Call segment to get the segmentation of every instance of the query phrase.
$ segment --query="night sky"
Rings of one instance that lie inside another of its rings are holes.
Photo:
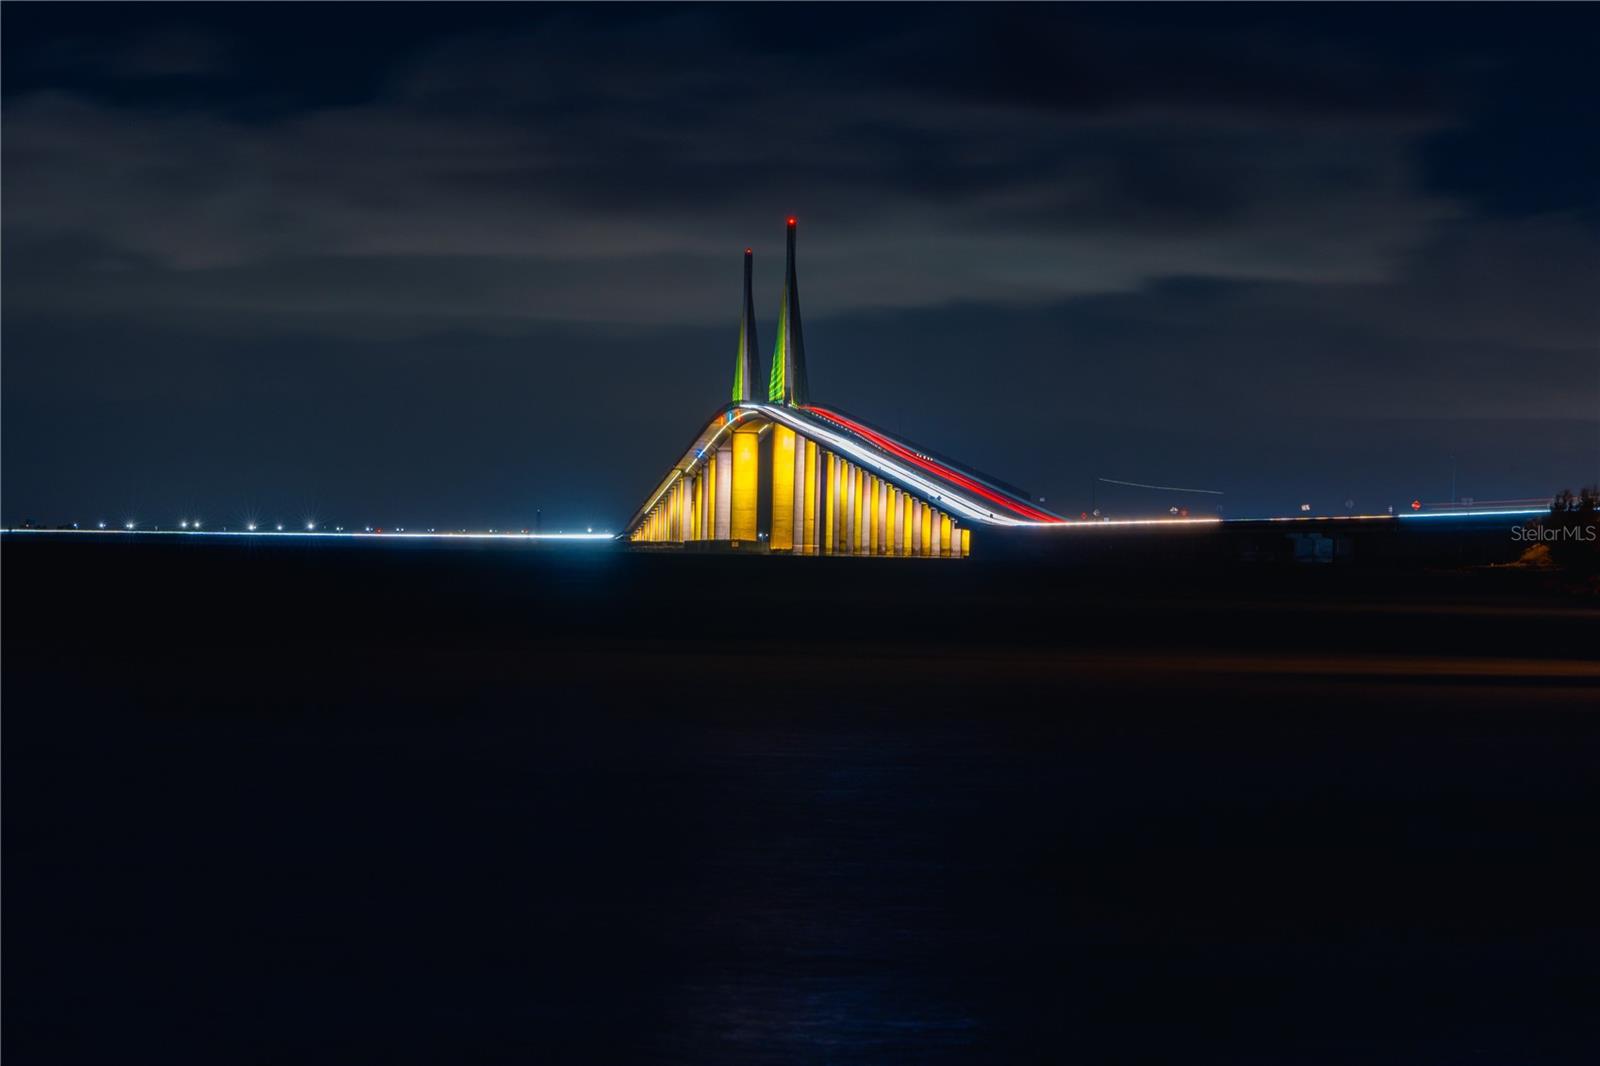
[[[484,526],[619,524],[728,394],[737,337],[742,248],[753,245],[764,366],[781,291],[783,217],[799,216],[801,293],[813,396],[1022,485],[1076,515],[1097,476],[1222,490],[1229,515],[1448,500],[1454,456],[1460,494],[1481,500],[1533,496],[1600,479],[1600,11],[1593,7],[878,7],[50,6],[4,6],[3,521],[297,521]],[[1124,513],[1165,508],[1167,496],[1102,488],[1100,504]]]

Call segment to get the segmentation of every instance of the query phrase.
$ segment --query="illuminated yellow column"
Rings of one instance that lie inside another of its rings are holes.
[[[889,482],[881,481],[876,504],[876,517],[878,525],[878,545],[877,554],[886,555],[892,554],[891,532],[889,518],[889,511],[891,488]]]
[[[685,476],[680,479],[680,531],[679,540],[686,541],[692,539],[691,527],[692,523],[692,486],[689,477]]]
[[[848,545],[846,535],[849,494],[850,469],[849,462],[840,457],[837,462],[834,490],[835,491],[833,554],[848,554]]]
[[[923,557],[930,556],[933,543],[932,531],[934,512],[931,506],[922,503],[919,507],[921,526],[919,540],[919,554]]]
[[[968,527],[960,529],[961,543],[961,552],[963,557],[968,557],[970,554],[970,535],[971,531]]]
[[[803,554],[804,546],[805,472],[804,467],[805,439],[796,435],[794,451],[794,458],[792,482],[793,490],[792,547],[795,554]]]
[[[876,517],[878,532],[877,554],[887,555],[892,553],[892,545],[889,518],[891,487],[887,482],[880,482],[876,503]]]
[[[707,482],[708,468],[702,463],[700,473],[696,480],[696,540],[707,540],[706,514],[707,506]]]
[[[851,554],[858,554],[859,528],[858,481],[860,474],[859,468],[852,464],[846,475],[846,506],[844,536],[845,550]]]
[[[950,553],[950,543],[951,521],[948,514],[940,513],[936,530],[936,535],[938,539],[938,554],[942,557],[948,557]]]
[[[867,521],[868,525],[868,554],[879,555],[882,549],[882,540],[880,514],[881,512],[882,480],[874,476],[869,478],[868,505]]]
[[[754,542],[757,538],[757,510],[759,470],[759,429],[753,426],[742,426],[732,433],[732,481],[730,505],[730,539],[736,542]]]
[[[853,469],[854,476],[850,480],[850,554],[859,555],[862,551],[862,534],[867,532],[861,526],[861,515],[866,512],[867,480],[867,473],[858,466]]]
[[[698,481],[698,485],[700,492],[700,501],[698,513],[698,540],[709,540],[711,531],[709,521],[711,510],[712,469],[709,463],[703,463]]]
[[[701,486],[699,476],[692,476],[689,480],[687,494],[687,498],[689,502],[689,518],[687,535],[686,539],[690,541],[697,540],[699,535],[699,521],[701,501]]]
[[[824,473],[824,496],[823,503],[824,509],[822,530],[823,548],[824,554],[833,554],[835,538],[837,489],[837,458],[830,452],[823,457]]]
[[[771,498],[772,518],[769,539],[769,550],[792,551],[794,544],[794,471],[796,438],[794,431],[786,426],[774,424],[772,431],[772,485]]]
[[[844,551],[848,554],[856,553],[855,523],[858,469],[854,464],[847,464],[844,489],[845,499],[845,509],[842,518]]]
[[[877,555],[880,546],[877,517],[881,480],[869,474],[866,479],[866,494],[864,550],[868,555]]]
[[[899,553],[903,556],[908,556],[912,554],[912,521],[913,499],[909,494],[902,494],[900,519],[901,523],[899,546]]]
[[[840,554],[851,554],[854,548],[854,506],[856,471],[853,465],[846,461],[841,477],[841,501],[840,530],[838,542]]]
[[[871,539],[875,532],[872,526],[872,502],[877,496],[877,479],[865,471],[861,471],[861,555],[870,555],[874,546]]]
[[[889,531],[888,545],[889,553],[893,555],[902,555],[903,536],[904,531],[901,520],[902,500],[902,491],[897,488],[891,488],[887,502],[888,514],[887,522]]]
[[[846,549],[843,536],[845,506],[847,502],[847,494],[845,484],[848,474],[848,463],[840,456],[835,456],[828,495],[832,502],[829,528],[831,536],[828,549],[831,554],[843,554]]]
[[[874,477],[863,470],[861,476],[861,555],[872,555],[872,498]]]
[[[727,541],[731,539],[732,528],[731,521],[731,509],[733,474],[733,446],[731,440],[724,440],[719,449],[716,456],[717,482],[716,486],[715,539],[719,541]]]
[[[716,458],[714,454],[707,458],[702,479],[704,483],[704,539],[711,540],[715,539],[716,491]]]
[[[869,519],[872,524],[872,555],[883,555],[883,491],[886,487],[882,479],[875,479],[872,488],[872,514]]]
[[[804,500],[801,515],[801,536],[802,550],[809,554],[816,552],[817,500],[817,447],[814,441],[807,439],[804,443],[802,460],[803,464],[802,484],[804,493]]]

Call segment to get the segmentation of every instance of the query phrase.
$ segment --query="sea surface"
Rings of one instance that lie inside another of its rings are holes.
[[[1525,573],[1192,565],[756,559],[499,547],[433,549],[6,539],[4,543],[4,1050],[8,1063],[1494,1063],[1600,1062],[1600,885],[1594,860],[1600,799],[1600,610],[1581,597]]]

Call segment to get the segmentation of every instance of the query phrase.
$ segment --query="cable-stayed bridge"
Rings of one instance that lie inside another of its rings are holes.
[[[839,410],[810,402],[795,262],[796,219],[788,218],[785,281],[775,345],[764,381],[758,374],[751,249],[744,253],[744,294],[731,401],[714,414],[628,522],[623,533],[634,543],[804,554],[960,558],[970,553],[973,526],[1056,526],[1065,520],[1039,507],[1027,492],[893,436]]]

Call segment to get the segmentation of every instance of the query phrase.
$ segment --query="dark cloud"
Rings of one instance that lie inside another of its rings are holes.
[[[555,20],[524,36],[469,36],[428,48],[394,75],[384,96],[362,106],[311,108],[264,123],[214,109],[138,110],[55,91],[24,94],[8,104],[8,229],[21,236],[93,236],[111,253],[179,271],[175,291],[195,272],[285,259],[485,257],[616,270],[622,290],[644,294],[662,256],[678,256],[701,285],[663,300],[634,299],[617,312],[642,320],[707,320],[722,313],[725,279],[690,262],[770,233],[776,205],[805,205],[815,311],[934,305],[952,300],[1038,301],[1085,291],[1127,290],[1170,275],[1309,280],[1380,279],[1456,205],[1421,188],[1411,154],[1425,122],[1318,105],[1306,122],[1277,94],[1252,115],[1238,87],[1168,96],[1089,66],[1083,76],[1101,83],[1089,103],[1032,100],[999,86],[922,87],[885,76],[871,61],[920,46],[934,71],[964,43],[911,29],[841,49],[826,78],[818,77],[816,54],[775,52],[743,44],[708,11],[674,12],[619,28],[591,14]],[[544,285],[456,306],[460,317],[592,318],[590,303]],[[1230,57],[1193,48],[1173,77],[1187,87],[1196,68],[1228,68]],[[266,283],[251,291],[261,309],[301,310],[296,295]],[[116,298],[115,277],[94,279],[82,298]],[[137,302],[158,313],[164,301],[146,289]],[[1070,50],[1052,63],[1073,67]]]
[[[1571,70],[1568,16],[1542,10],[1543,35],[1466,14],[1444,32],[1407,13],[969,8],[609,8],[395,9],[379,24],[339,7],[308,37],[293,17],[216,13],[170,27],[157,9],[67,30],[40,12],[7,9],[4,183],[7,513],[23,499],[73,504],[105,481],[82,451],[43,442],[46,425],[130,432],[139,418],[219,428],[218,410],[243,423],[341,426],[240,463],[256,484],[285,483],[317,449],[346,458],[317,476],[370,490],[396,407],[442,427],[427,445],[397,444],[421,500],[501,499],[524,488],[489,476],[533,467],[576,432],[565,392],[629,405],[608,470],[653,469],[689,429],[651,425],[656,399],[692,421],[723,392],[741,247],[755,245],[763,303],[776,300],[781,215],[801,214],[804,290],[815,384],[868,417],[905,409],[944,450],[1065,493],[1106,434],[1136,434],[1149,465],[1212,454],[1216,473],[1265,500],[1289,474],[1215,430],[1290,433],[1309,420],[1373,423],[1594,417],[1596,182],[1548,175],[1551,163],[1594,179],[1593,156],[1530,145],[1531,166],[1486,165],[1478,131],[1512,113],[1573,115],[1571,79],[1531,70]],[[143,464],[153,482],[173,449],[135,444],[108,452],[111,471]],[[517,396],[516,428],[488,436],[468,412],[497,410]],[[624,512],[634,483],[597,468],[603,496]],[[1577,435],[1563,438],[1552,469],[1590,464]],[[450,485],[428,484],[421,470],[473,470]],[[1593,110],[1570,139],[1593,142]]]

